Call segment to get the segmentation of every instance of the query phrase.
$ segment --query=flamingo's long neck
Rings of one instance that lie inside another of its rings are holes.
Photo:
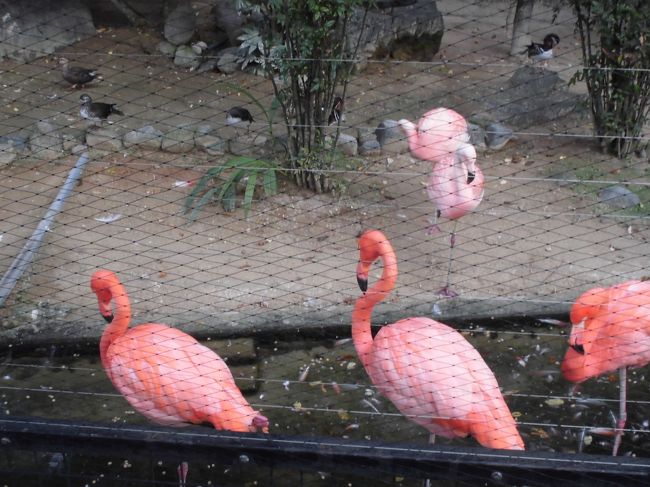
[[[105,329],[100,342],[100,354],[103,364],[106,365],[105,361],[108,349],[114,340],[125,334],[129,326],[131,318],[131,312],[129,299],[125,289],[119,281],[111,284],[109,291],[112,304],[113,304],[113,318]]]
[[[371,330],[371,315],[375,304],[385,299],[395,286],[397,275],[397,265],[396,256],[388,240],[380,243],[380,249],[379,253],[383,264],[383,271],[381,277],[373,287],[357,299],[352,315],[352,336],[356,351],[364,366],[368,368],[373,340]]]

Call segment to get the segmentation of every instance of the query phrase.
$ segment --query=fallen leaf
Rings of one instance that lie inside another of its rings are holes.
[[[549,435],[544,429],[540,428],[533,428],[531,432],[531,435],[536,436],[542,439],[548,439]]]
[[[550,398],[545,401],[545,402],[548,406],[553,407],[558,407],[564,404],[564,400],[560,398]]]

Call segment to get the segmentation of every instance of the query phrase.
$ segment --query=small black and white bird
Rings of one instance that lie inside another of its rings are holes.
[[[559,44],[560,40],[559,35],[552,33],[545,35],[542,43],[532,42],[522,53],[527,53],[528,57],[535,63],[545,63],[553,57],[553,48]]]
[[[341,121],[345,121],[345,117],[343,113],[344,105],[343,97],[337,96],[334,99],[332,108],[328,118],[328,125],[337,124]]]
[[[81,103],[80,112],[81,117],[85,119],[96,123],[105,121],[110,115],[114,114],[123,116],[125,114],[117,109],[115,104],[110,104],[98,102],[93,102],[90,96],[84,93],[80,98]]]
[[[226,125],[236,125],[243,122],[247,122],[250,129],[250,124],[254,122],[253,118],[251,114],[247,109],[240,107],[236,106],[228,110],[226,120]]]
[[[100,74],[96,70],[70,65],[68,59],[61,57],[63,58],[59,58],[59,62],[62,68],[62,73],[64,80],[71,84],[73,88],[84,87],[84,85],[91,82],[96,79],[102,79]]]

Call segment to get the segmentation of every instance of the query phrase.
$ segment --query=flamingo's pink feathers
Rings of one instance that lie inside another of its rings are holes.
[[[632,280],[606,288],[595,288],[584,293],[575,302],[571,311],[571,318],[573,325],[569,341],[570,347],[567,351],[562,366],[564,377],[573,382],[580,382],[628,366],[643,366],[650,362],[650,282],[644,281]]]
[[[357,278],[363,290],[367,285],[368,271],[374,261],[382,259],[383,271],[380,280],[356,301],[352,317],[352,335],[356,350],[371,380],[382,394],[389,398],[404,415],[433,433],[449,437],[472,435],[485,447],[507,449],[523,449],[524,445],[510,411],[501,394],[495,377],[478,352],[456,331],[446,325],[424,317],[405,319],[383,327],[373,339],[370,329],[372,308],[392,291],[397,277],[396,255],[386,236],[378,230],[369,230],[359,237],[360,263],[357,267]]]
[[[191,423],[211,423],[215,428],[241,432],[268,431],[268,420],[252,409],[239,390],[229,369],[223,360],[215,353],[184,332],[162,324],[150,323],[128,329],[131,316],[129,300],[125,290],[114,273],[102,270],[92,274],[91,287],[97,295],[100,309],[103,315],[111,320],[102,337],[100,347],[102,362],[107,373],[114,385],[133,407],[152,421],[163,425],[182,426]]]
[[[374,339],[372,358],[366,366],[369,375],[380,392],[394,403],[401,413],[433,433],[449,438],[472,435],[482,444],[493,448],[510,449],[523,449],[523,443],[494,376],[480,355],[461,334],[446,325],[427,318],[420,317],[404,319],[381,329]]]

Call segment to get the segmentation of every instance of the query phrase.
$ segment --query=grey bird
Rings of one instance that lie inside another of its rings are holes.
[[[93,102],[90,96],[86,94],[81,94],[80,99],[81,103],[80,112],[81,117],[87,120],[100,123],[106,120],[110,115],[114,114],[123,116],[125,114],[116,108],[116,104],[112,104],[97,102]]]
[[[62,57],[59,62],[62,67],[62,73],[64,80],[71,84],[73,88],[84,87],[84,85],[91,82],[96,79],[101,79],[101,77],[97,71],[93,69],[89,69],[78,66],[71,65],[67,59]]]

